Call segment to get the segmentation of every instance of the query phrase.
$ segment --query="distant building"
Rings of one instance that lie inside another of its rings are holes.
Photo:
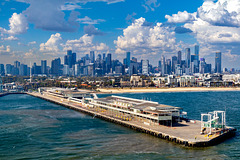
[[[222,66],[221,62],[222,64],[221,57],[221,52],[216,52],[215,61],[215,73],[221,73],[221,64]]]
[[[4,76],[5,75],[5,71],[4,64],[0,64],[0,76]]]
[[[47,60],[41,60],[41,70],[42,74],[46,74],[47,76]]]
[[[190,54],[190,48],[186,48],[185,52],[186,54],[186,68],[190,68],[191,57]]]
[[[76,64],[76,53],[72,53],[72,50],[67,50],[67,55],[64,56],[64,65],[68,65],[70,69],[71,67],[72,69],[72,66]]]
[[[93,77],[95,75],[94,70],[94,64],[92,63],[91,62],[88,66],[88,75]]]
[[[16,61],[14,62],[13,75],[19,75],[20,63],[19,61]]]
[[[126,52],[126,61],[127,67],[130,67],[131,60],[130,57],[130,52]]]
[[[53,60],[52,59],[51,68],[51,74],[57,76],[61,75],[60,74],[61,60],[62,59],[58,58]]]
[[[32,74],[37,74],[35,75],[42,74],[41,70],[41,66],[37,66],[35,62],[34,65],[32,67]]]
[[[149,60],[143,60],[141,61],[142,67],[142,74],[145,75],[149,75]]]
[[[171,68],[172,72],[176,73],[175,72],[175,67],[178,63],[178,58],[175,56],[173,56],[172,59],[172,70]]]
[[[93,63],[95,62],[95,55],[94,51],[90,51],[90,62]]]
[[[23,76],[28,76],[28,66],[24,64],[21,64],[20,67],[20,75]]]
[[[137,67],[138,69],[138,64],[135,62],[131,62],[130,64],[129,71],[129,75],[137,74],[138,72]]]
[[[162,55],[161,60],[161,73],[162,75],[166,74],[166,68],[165,63],[165,59],[164,55]]]
[[[180,51],[178,51],[177,64],[180,64],[181,66],[182,56],[182,52]]]
[[[11,74],[12,76],[13,72],[14,66],[10,64],[6,64],[6,74]]]
[[[109,53],[107,54],[106,65],[107,66],[106,69],[107,69],[107,73],[111,73],[112,61],[112,57],[111,53]]]

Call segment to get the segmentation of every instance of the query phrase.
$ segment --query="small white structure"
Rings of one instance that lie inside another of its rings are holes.
[[[226,125],[225,112],[226,111],[213,111],[215,112],[210,112],[207,114],[201,114],[201,134],[204,134],[205,130],[206,131],[208,135],[212,134],[212,129],[216,129],[214,130],[220,129],[224,129]],[[207,121],[205,120],[204,122],[204,118],[207,117]]]

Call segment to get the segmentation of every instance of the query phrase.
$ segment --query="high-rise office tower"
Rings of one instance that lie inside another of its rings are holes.
[[[107,68],[107,73],[110,73],[111,71],[112,64],[112,60],[111,53],[108,53],[107,55],[106,66],[107,64],[106,70]]]
[[[199,46],[197,45],[195,45],[195,60],[199,61]]]
[[[200,64],[199,59],[199,46],[197,45],[195,45],[195,57],[193,58],[195,58],[193,62],[194,62],[194,73],[198,73],[199,71],[199,62]]]
[[[166,67],[165,63],[165,59],[164,55],[162,55],[161,60],[161,72],[163,76],[166,72],[166,68],[165,65]]]
[[[76,63],[76,58],[77,60],[76,53],[72,53],[72,65],[75,65]]]
[[[134,62],[131,62],[129,68],[129,75],[137,74],[138,72],[137,67],[138,69],[138,63]]]
[[[0,64],[0,76],[4,76],[5,74],[4,64]]]
[[[149,73],[149,60],[143,60],[141,61],[142,67],[142,74],[144,75],[148,75]]]
[[[126,59],[127,65],[129,68],[131,61],[130,56],[130,52],[126,52]]]
[[[103,53],[103,59],[104,61],[106,57],[106,53]]]
[[[101,62],[99,61],[103,60],[101,58],[101,54],[98,54],[97,59],[97,61]]]
[[[64,56],[64,65],[68,65],[70,69],[71,67],[72,69],[72,67],[76,62],[76,53],[72,53],[72,50],[67,50],[67,55]]]
[[[43,74],[47,74],[47,60],[41,60],[41,73]]]
[[[90,51],[90,62],[93,63],[95,62],[95,55],[94,51]]]
[[[200,72],[201,74],[205,73],[205,69],[206,65],[205,58],[201,58],[200,61]]]
[[[177,64],[180,64],[181,66],[182,56],[182,52],[180,51],[178,51]]]
[[[68,56],[66,54],[64,57],[64,65],[68,65]]]
[[[167,59],[166,62],[166,70],[165,68],[166,72],[165,70],[166,74],[171,74],[171,67],[172,69],[171,63],[171,59]]]
[[[6,74],[13,74],[13,70],[14,66],[10,64],[6,64]]]
[[[160,73],[161,69],[161,60],[159,60],[158,63],[158,70]]]
[[[221,73],[221,62],[222,64],[221,59],[221,52],[216,52],[215,61],[215,73]]]
[[[61,74],[60,73],[61,59],[59,58],[52,60],[51,67],[51,71],[52,75],[53,75],[57,76]]]
[[[174,56],[172,58],[172,72],[176,73],[175,72],[175,68],[178,63],[178,57]]]
[[[19,75],[20,63],[19,61],[15,61],[14,64],[13,74],[15,75]]]
[[[67,50],[67,55],[72,55],[72,50]]]
[[[27,76],[28,74],[27,75],[27,70],[28,66],[24,64],[21,64],[20,67],[20,75],[23,76]]]
[[[186,67],[189,68],[190,68],[190,62],[191,64],[190,58],[191,60],[190,53],[190,48],[186,48],[185,52],[186,56]]]

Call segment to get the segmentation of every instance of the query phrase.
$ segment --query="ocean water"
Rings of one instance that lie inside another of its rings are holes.
[[[27,159],[82,159],[105,159],[109,160],[116,159],[157,159],[224,159],[240,159],[240,143],[239,134],[237,133],[236,137],[229,139],[218,145],[204,148],[188,148],[145,134],[108,122],[89,116],[37,98],[27,95],[9,95],[4,97],[0,97],[0,160]],[[135,98],[152,100],[164,104],[181,107],[188,112],[188,117],[200,120],[200,114],[209,112],[215,110],[226,110],[227,125],[240,129],[240,92],[183,92],[181,93],[148,93],[126,94],[118,94],[118,95]],[[107,96],[109,95],[99,95],[99,97]]]

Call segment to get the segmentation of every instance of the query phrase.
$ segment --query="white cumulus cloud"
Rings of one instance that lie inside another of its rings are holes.
[[[158,23],[154,26],[144,25],[146,22],[145,18],[139,18],[134,21],[134,23],[123,30],[123,35],[119,36],[114,42],[116,45],[116,52],[120,53],[126,51],[133,51],[134,53],[139,55],[144,54],[150,53],[154,54],[163,53],[167,53],[175,51],[177,46],[176,47],[176,43],[175,32],[170,27],[166,26],[164,26],[160,23]]]
[[[10,53],[11,51],[9,44],[8,46],[1,45],[0,48],[0,55],[5,55]]]
[[[196,14],[197,13],[188,13],[187,11],[181,12],[180,11],[176,14],[171,15],[173,16],[167,15],[164,17],[169,20],[167,21],[170,23],[184,23],[195,20]]]
[[[8,30],[4,28],[0,27],[0,31],[2,34],[6,34],[11,35],[7,38],[2,38],[5,40],[17,40],[17,38],[12,35],[15,35],[25,33],[28,29],[28,23],[26,18],[22,13],[18,14],[17,13],[13,13],[12,17],[9,20],[9,30]]]
[[[18,40],[18,38],[13,36],[8,36],[10,37],[2,38],[1,37],[2,40],[9,41],[14,41]]]
[[[105,20],[103,19],[96,19],[94,20],[87,16],[83,17],[85,18],[79,18],[75,21],[77,21],[83,24],[93,24],[91,25],[95,24],[99,24],[101,22],[105,22]]]
[[[218,0],[217,2],[209,1],[204,2],[202,6],[198,8],[198,10],[197,14],[199,18],[213,25],[220,26],[239,27],[240,27],[240,1],[238,0]]]
[[[84,35],[78,39],[72,40],[68,40],[64,45],[64,50],[66,50],[70,49],[74,51],[74,52],[81,53],[90,53],[88,52],[92,50],[97,51],[108,51],[109,49],[109,48],[105,43],[95,44],[94,45],[93,40],[94,36],[90,36],[86,34]]]
[[[47,53],[48,54],[57,54],[58,51],[59,53],[59,47],[62,40],[61,35],[60,33],[55,33],[57,34],[52,34],[48,41],[45,43],[41,43],[40,46],[40,51],[43,52]]]

